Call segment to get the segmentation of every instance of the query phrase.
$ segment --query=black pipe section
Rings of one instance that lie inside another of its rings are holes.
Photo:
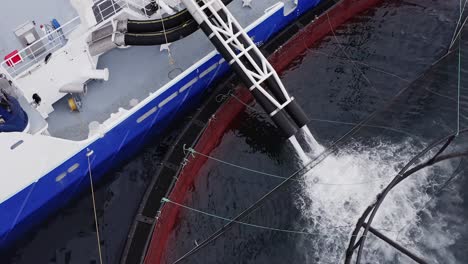
[[[297,132],[297,128],[291,123],[284,111],[281,110],[271,117],[276,126],[283,132],[284,136],[288,138],[295,134]],[[276,110],[276,106],[269,100],[257,89],[253,89],[251,92],[256,100],[268,114]],[[222,56],[228,63],[233,60],[233,58],[226,48],[223,45],[221,41],[214,35],[210,40],[215,47]],[[231,67],[236,73],[247,87],[250,88],[253,84],[238,63],[234,62]],[[204,22],[199,26],[207,36],[210,36],[213,32],[209,26]]]
[[[181,39],[186,37],[195,32],[198,28],[198,24],[193,20],[180,26],[164,32],[147,33],[143,34],[128,33],[124,35],[124,39],[125,45],[143,46],[158,45],[174,42]]]
[[[185,9],[175,14],[161,19],[147,20],[127,20],[127,33],[149,33],[162,31],[177,27],[181,25],[194,20],[192,16],[189,11]],[[221,0],[226,6],[233,1],[231,0]]]
[[[185,8],[185,10],[164,19],[150,20],[128,20],[127,25],[127,33],[124,34],[124,45],[143,46],[159,45],[169,43],[171,43],[186,37],[194,33],[199,28],[198,25],[189,12]],[[233,0],[221,0],[225,4],[229,4]]]
[[[143,46],[158,45],[174,42],[188,36],[198,29],[198,25],[187,10],[185,10],[170,17],[162,19],[143,21],[129,20],[127,26],[128,32],[146,32],[144,33],[125,33],[124,40],[125,45]],[[276,125],[284,134],[288,138],[295,134],[298,128],[302,127],[307,123],[308,119],[304,112],[294,100],[283,109],[279,111],[271,117],[273,121]],[[251,93],[264,110],[269,114],[278,109],[277,107],[257,89],[253,89]],[[284,103],[286,100],[280,88],[275,79],[271,77],[267,81],[273,95],[280,103]],[[220,40],[213,36],[210,40],[220,53],[229,63],[233,58],[224,47]],[[245,84],[250,88],[253,84],[238,64],[234,62],[231,66]],[[205,22],[200,26],[206,35],[210,36],[213,32]],[[255,60],[260,62],[260,58],[254,53],[250,53]],[[246,67],[252,69],[253,67],[249,62],[244,60]],[[219,15],[227,22],[226,14],[219,12]],[[248,45],[247,39],[241,38],[241,42]],[[233,0],[221,0],[225,4],[229,3]],[[294,121],[296,125],[292,124],[289,117]],[[159,32],[150,33],[146,33],[153,30]],[[235,29],[237,33],[239,29]],[[211,16],[211,14],[206,15]]]
[[[427,262],[421,258],[405,248],[386,236],[375,229],[371,226],[369,226],[369,231],[373,234],[387,243],[396,249],[410,258],[416,262],[420,264],[427,264]],[[364,222],[363,226],[367,226],[366,222],[365,224]]]
[[[190,13],[186,9],[173,15],[167,17],[163,19],[147,20],[127,20],[127,33],[141,33],[156,32],[161,31],[176,27],[180,25],[193,19]],[[164,27],[163,25],[164,22]]]

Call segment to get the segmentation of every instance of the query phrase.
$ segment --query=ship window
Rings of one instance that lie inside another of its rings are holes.
[[[65,172],[62,173],[55,178],[55,181],[58,182],[62,180],[62,179],[66,177],[67,173]]]
[[[152,108],[144,114],[137,119],[137,123],[140,123],[150,116],[152,114],[156,112],[157,108],[158,107],[154,107]]]
[[[212,71],[219,65],[217,63],[211,66],[200,74],[200,78],[204,77],[205,76]]]
[[[68,170],[68,173],[71,173],[77,169],[80,165],[77,163],[76,163],[73,165],[69,168],[68,168],[67,172]]]
[[[167,97],[167,98],[160,102],[158,106],[161,108],[162,107],[177,96],[178,94],[178,92],[174,92],[174,93]]]
[[[194,78],[179,89],[179,93],[181,93],[193,85],[198,79],[199,78]]]
[[[15,149],[23,143],[25,142],[22,140],[20,140],[18,141],[11,146],[10,149],[13,150]]]

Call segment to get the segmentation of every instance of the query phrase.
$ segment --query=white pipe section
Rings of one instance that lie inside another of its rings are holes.
[[[307,125],[306,125],[301,128],[301,129],[304,133],[305,137],[305,139],[310,146],[314,155],[316,155],[324,151],[325,150],[323,146],[319,144],[315,138],[312,134],[310,130]]]
[[[73,94],[82,93],[86,93],[86,85],[85,85],[81,83],[72,83],[64,85],[61,89],[60,87],[59,92],[66,93],[75,93]]]
[[[117,47],[117,43],[116,45],[112,40],[112,36],[110,36],[90,44],[89,47],[89,52],[91,56],[97,56],[107,52]]]
[[[101,70],[95,69],[97,70],[88,69],[90,70],[85,70],[82,74],[82,76],[88,79],[94,79],[107,81],[109,78],[109,72],[108,68],[106,68]]]

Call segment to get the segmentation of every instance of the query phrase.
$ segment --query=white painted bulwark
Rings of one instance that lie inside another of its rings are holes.
[[[21,190],[40,179],[40,178],[60,165],[67,159],[82,149],[85,145],[82,143],[59,139],[47,136],[39,135],[33,135],[17,132],[11,133],[0,133],[0,157],[2,157],[2,162],[0,180],[0,203],[4,201]],[[19,141],[23,142],[19,145],[17,145]],[[10,148],[16,145],[15,149]]]

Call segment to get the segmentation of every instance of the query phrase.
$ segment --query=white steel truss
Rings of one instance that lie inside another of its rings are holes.
[[[242,27],[221,0],[182,0],[199,24],[206,23],[213,32],[209,37],[210,39],[214,37],[218,38],[224,47],[229,53],[232,58],[229,64],[237,63],[252,83],[248,90],[258,89],[276,108],[273,112],[269,113],[271,117],[288,105],[294,98],[289,96],[277,73]],[[275,81],[279,86],[284,97],[285,101],[281,103],[268,92],[265,89],[262,85],[269,77],[273,77]],[[247,60],[253,69],[249,69],[241,59]],[[225,20],[219,15],[224,14]],[[244,41],[248,45],[243,45]],[[252,57],[253,54],[256,58]]]

